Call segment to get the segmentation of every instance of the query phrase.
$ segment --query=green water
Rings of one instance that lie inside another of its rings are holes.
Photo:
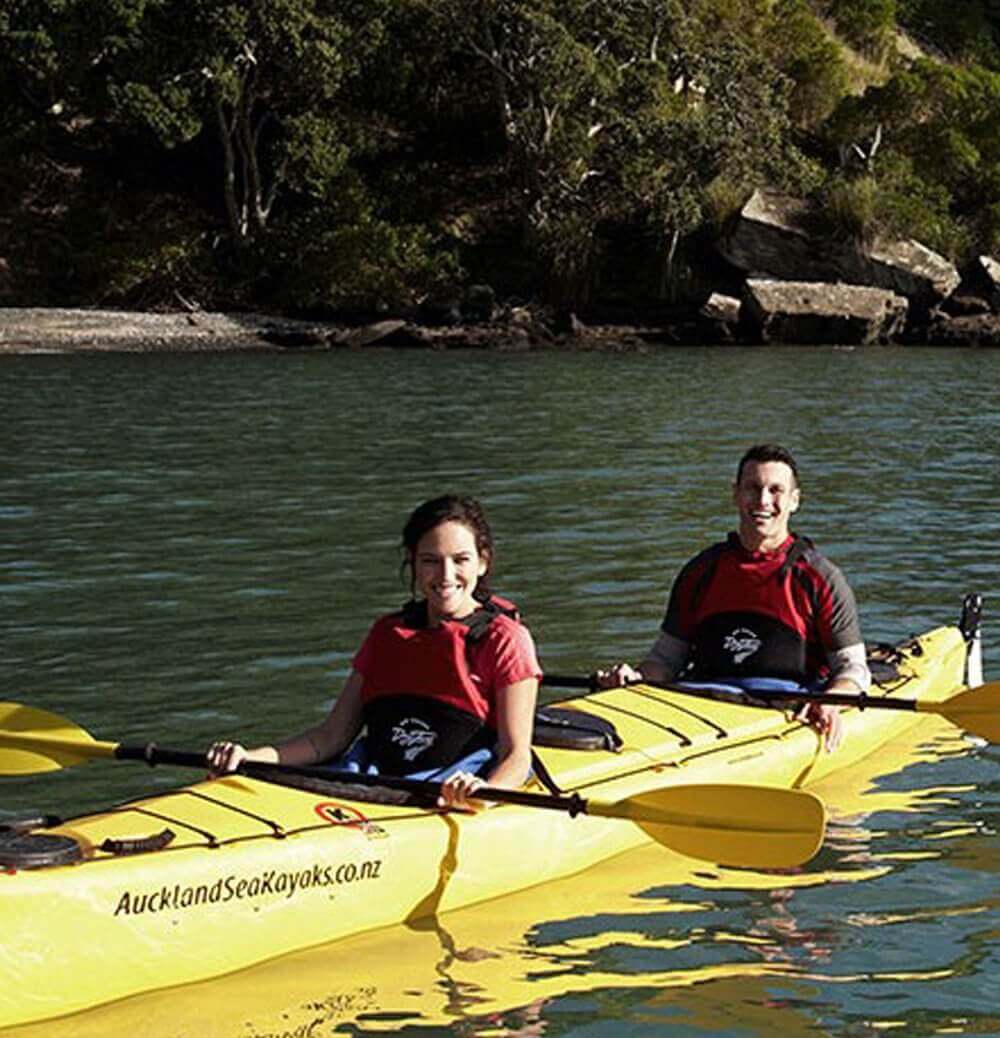
[[[500,546],[495,587],[521,604],[548,671],[581,673],[609,660],[638,658],[654,636],[673,574],[690,555],[731,528],[729,485],[739,453],[752,442],[779,439],[800,459],[804,498],[796,524],[844,568],[856,591],[868,640],[892,640],[956,619],[964,592],[986,595],[986,676],[996,675],[996,610],[1000,609],[1000,524],[997,519],[1000,352],[818,349],[682,349],[646,354],[335,353],[320,355],[23,356],[0,358],[0,696],[66,714],[99,738],[198,747],[221,735],[266,740],[304,727],[325,712],[371,619],[405,599],[396,541],[405,515],[420,500],[449,490],[474,494],[486,504]],[[826,951],[815,979],[727,980],[732,1012],[703,1023],[682,991],[601,989],[550,1000],[536,1013],[485,1023],[469,1017],[440,1033],[762,1035],[795,1010],[795,1034],[999,1034],[997,809],[1000,763],[996,750],[966,743],[941,759],[881,780],[887,788],[930,789],[920,813],[889,811],[873,820],[890,867],[878,880],[794,892],[796,931],[819,935]],[[0,815],[38,809],[70,813],[175,784],[185,773],[97,763],[51,775],[0,779]],[[682,917],[690,968],[718,956],[720,930],[749,934],[772,925],[773,899],[715,889],[707,907]],[[664,969],[655,955],[631,949],[603,963],[631,974]],[[706,893],[672,889],[652,895],[705,902]],[[858,925],[872,913],[906,918],[895,925]],[[594,927],[591,916],[550,925]],[[877,978],[920,972],[920,983]],[[415,1020],[404,1033],[437,1033]],[[792,960],[811,954],[791,940]]]

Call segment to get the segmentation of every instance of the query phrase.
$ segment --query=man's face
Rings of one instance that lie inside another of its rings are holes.
[[[799,508],[799,492],[792,469],[785,462],[771,461],[763,462],[751,461],[745,464],[738,483],[734,484],[734,501],[739,512],[740,536],[745,546],[751,550],[772,550],[778,547],[788,538],[790,516]]]

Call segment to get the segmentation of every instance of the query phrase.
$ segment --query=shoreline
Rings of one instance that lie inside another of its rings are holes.
[[[318,352],[379,346],[395,348],[520,350],[538,348],[604,349],[641,349],[648,345],[643,336],[658,337],[658,330],[623,326],[587,328],[577,325],[563,332],[553,331],[526,309],[504,320],[449,326],[432,326],[395,318],[359,325],[298,319],[253,312],[218,312],[195,310],[156,312],[102,309],[33,307],[0,307],[0,354],[139,353]]]
[[[282,331],[299,332],[315,327],[315,322],[292,321],[259,314],[231,314],[194,311],[158,313],[76,308],[9,308],[0,308],[0,354],[60,354],[82,352],[199,352],[277,349],[264,336]]]
[[[706,312],[706,308],[657,315],[654,322],[584,324],[572,313],[556,314],[536,305],[502,309],[493,319],[438,325],[399,316],[359,324],[315,319],[310,320],[256,312],[214,312],[195,310],[156,312],[77,308],[0,307],[0,356],[13,355],[128,353],[315,352],[373,347],[441,350],[470,349],[510,352],[537,350],[573,352],[638,352],[684,346],[751,346],[767,344],[745,335],[737,315]],[[773,340],[772,345],[871,347],[1000,347],[1000,314],[979,314],[959,317],[930,326],[925,336],[881,342],[866,342],[844,335],[842,327],[827,327],[828,335],[805,342]]]
[[[641,349],[672,340],[668,330],[621,325],[585,327],[576,322],[564,330],[554,330],[527,309],[495,321],[447,326],[430,326],[402,319],[388,319],[360,325],[285,317],[273,314],[199,311],[152,312],[75,308],[0,307],[0,355],[132,352],[137,353],[178,352],[319,352],[335,349],[358,349],[375,345],[398,348],[522,350],[536,348],[563,349]]]

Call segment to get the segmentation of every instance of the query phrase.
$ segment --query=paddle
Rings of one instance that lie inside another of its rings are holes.
[[[812,794],[794,790],[733,784],[666,785],[615,801],[581,797],[578,793],[561,796],[487,787],[476,790],[479,799],[566,812],[571,816],[582,814],[632,821],[659,843],[679,853],[732,867],[783,868],[806,862],[821,846],[825,825],[824,804]],[[71,721],[50,712],[13,703],[0,703],[0,774],[24,774],[54,770],[93,759],[141,760],[151,764],[170,764],[206,769],[205,753],[99,741]],[[381,786],[437,797],[440,783],[285,765],[244,762],[239,770],[249,776],[263,779],[292,774],[369,786]]]
[[[861,710],[879,709],[931,713],[944,717],[953,724],[992,743],[1000,742],[1000,682],[990,682],[958,693],[944,700],[934,702],[878,696],[862,693],[816,692],[790,693],[782,691],[758,690],[746,691],[747,698],[757,702],[772,703],[777,706],[796,705],[811,701],[856,707]],[[590,677],[547,674],[542,679],[542,684],[557,687],[580,688],[596,691],[596,686]],[[655,685],[649,682],[633,682],[629,684],[642,684],[661,691],[671,691],[704,698],[713,698],[711,691],[680,687]]]

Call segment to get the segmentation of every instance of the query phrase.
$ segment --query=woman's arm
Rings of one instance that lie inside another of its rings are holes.
[[[209,749],[207,757],[211,771],[216,774],[234,771],[244,761],[285,764],[299,766],[308,766],[332,759],[348,747],[362,727],[361,690],[364,676],[353,670],[328,715],[321,723],[283,743],[276,745],[267,745],[248,750],[240,744],[226,741],[215,742]]]
[[[528,678],[497,691],[497,706],[498,762],[487,778],[488,783],[503,788],[517,788],[527,781],[531,768],[531,749],[538,690],[538,679]]]
[[[538,689],[538,679],[527,678],[497,690],[497,763],[485,780],[466,772],[458,772],[447,779],[442,785],[440,806],[481,809],[487,806],[485,802],[475,800],[475,789],[486,784],[503,788],[518,788],[527,781],[531,768],[531,748]]]

